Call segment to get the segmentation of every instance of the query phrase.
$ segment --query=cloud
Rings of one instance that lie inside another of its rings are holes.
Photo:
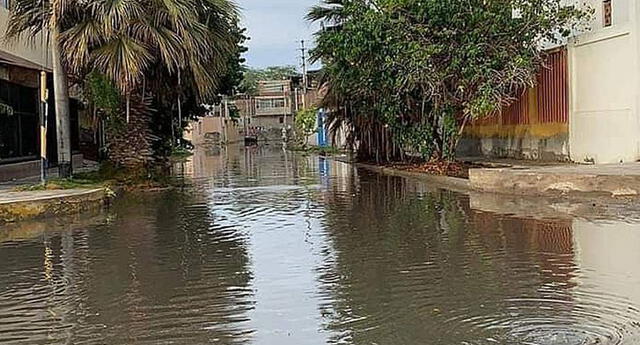
[[[248,64],[253,67],[263,67],[277,65],[300,65],[300,40],[305,39],[307,47],[313,45],[313,34],[318,27],[307,22],[304,18],[309,8],[318,2],[317,0],[239,0],[238,5],[242,8],[243,23],[247,28],[250,39],[248,43],[249,50],[246,56]]]

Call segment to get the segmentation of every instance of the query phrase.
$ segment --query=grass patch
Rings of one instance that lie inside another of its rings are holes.
[[[99,169],[95,171],[74,174],[72,178],[68,179],[54,178],[50,179],[44,184],[41,183],[19,186],[13,189],[16,191],[33,191],[54,190],[77,189],[84,189],[105,188],[110,189],[114,186],[123,188],[127,190],[149,190],[169,187],[175,185],[175,180],[170,176],[166,170],[159,167],[153,168],[128,169],[117,167],[107,162],[100,165]]]
[[[173,150],[170,157],[172,160],[183,160],[193,155],[192,151],[186,148],[182,147],[177,147],[173,149]]]
[[[14,189],[16,191],[34,191],[55,190],[78,189],[86,189],[103,188],[107,186],[107,184],[97,182],[97,181],[76,178],[64,179],[58,178],[48,180],[44,185],[40,183],[36,184],[19,186]]]
[[[97,171],[77,174],[73,178],[98,183],[124,187],[128,189],[139,189],[165,187],[173,185],[173,180],[168,171],[160,166],[149,168],[129,169],[115,166],[105,161]]]

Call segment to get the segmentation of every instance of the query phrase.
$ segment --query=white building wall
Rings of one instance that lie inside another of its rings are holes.
[[[639,68],[638,25],[637,21],[639,6],[635,0],[612,0],[613,14],[613,25],[607,28],[603,27],[603,0],[586,0],[596,11],[590,32],[578,36],[569,43],[570,109],[570,156],[573,161],[580,162],[611,163],[637,161],[640,157],[640,124],[638,111],[640,74]]]
[[[5,34],[9,18],[9,12],[5,7],[0,7],[0,37],[2,38],[0,41],[0,50],[2,50],[30,61],[39,65],[51,68],[51,61],[48,48],[45,50],[43,47],[44,44],[42,39],[42,35],[38,35],[35,39],[31,40],[26,37],[22,37],[14,42],[4,42]]]

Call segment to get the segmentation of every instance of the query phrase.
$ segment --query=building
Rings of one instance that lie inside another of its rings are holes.
[[[222,99],[221,103],[211,106],[211,111],[205,116],[191,122],[185,133],[185,138],[196,145],[240,142],[246,138],[261,141],[282,141],[284,127],[287,132],[287,137],[291,138],[295,124],[295,117],[298,111],[306,107],[317,107],[320,93],[317,80],[317,72],[309,72],[307,79],[307,88],[304,87],[304,78],[300,75],[280,80],[259,81],[256,95],[241,94]],[[309,137],[308,143],[312,145],[323,146],[333,145],[332,138],[328,135],[327,113],[319,108],[317,116],[318,131]]]
[[[0,182],[13,179],[39,175],[40,169],[40,95],[41,87],[40,76],[43,71],[46,76],[46,84],[49,91],[53,89],[51,74],[51,60],[48,48],[44,46],[42,37],[37,36],[30,43],[23,40],[9,43],[0,40]],[[52,95],[49,99],[49,114],[47,144],[47,155],[52,165],[56,163],[57,159],[55,132],[55,109]],[[78,102],[72,102],[72,147],[77,153],[79,148],[78,137]],[[9,17],[8,1],[0,1],[0,32],[5,33]],[[76,156],[76,163],[82,163],[80,156]]]
[[[467,129],[459,148],[460,156],[474,156],[503,157],[523,159],[604,163],[632,162],[640,160],[640,2],[632,0],[567,0],[578,6],[587,5],[596,10],[588,32],[578,34],[561,47],[552,47],[547,65],[540,73],[536,87],[523,93],[517,101],[498,115],[477,121]]]
[[[184,133],[184,138],[196,146],[217,145],[224,143],[235,143],[243,140],[244,136],[240,121],[239,121],[237,109],[235,109],[235,101],[224,99],[221,104],[210,106],[206,116],[200,117],[190,122]]]
[[[39,99],[40,71],[51,72],[51,65],[46,50],[40,45],[30,46],[24,42],[17,42],[10,44],[3,42],[0,45],[0,181],[27,176],[38,172],[40,168],[39,156],[40,152],[39,137]],[[5,33],[9,15],[8,1],[1,1],[0,6],[0,31]],[[41,41],[36,37],[35,42]]]
[[[636,0],[586,0],[597,11],[592,27],[592,32],[578,36],[568,45],[569,93],[569,137],[570,159],[577,162],[612,163],[637,161],[640,157],[640,46],[640,3]]]
[[[295,98],[295,92],[292,87],[292,80],[288,79],[286,80],[264,81],[260,81],[258,87],[258,92],[254,99],[255,109],[252,124],[255,126],[267,129],[280,128],[293,125],[296,107],[293,101]]]
[[[298,111],[308,106],[315,106],[317,99],[317,84],[312,77],[308,78],[308,86],[304,88],[304,78],[299,75],[280,80],[259,81],[257,93],[253,95],[240,95],[233,97],[232,109],[237,111],[239,125],[246,135],[266,141],[282,141],[282,129],[286,128],[289,137],[292,133],[295,123],[295,116]]]

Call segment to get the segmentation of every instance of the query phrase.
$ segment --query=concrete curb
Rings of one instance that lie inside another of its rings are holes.
[[[611,198],[626,197],[640,197],[640,173],[627,174],[619,173],[604,173],[592,168],[585,168],[581,171],[542,168],[520,169],[511,168],[499,169],[484,169],[469,169],[469,179],[471,188],[476,191],[502,194],[528,196],[592,197],[607,197]]]
[[[592,221],[617,219],[619,220],[640,219],[640,211],[637,207],[636,198],[621,197],[613,198],[610,194],[598,193],[569,193],[549,192],[544,195],[526,195],[514,193],[501,193],[474,189],[469,181],[464,179],[411,172],[368,164],[352,162],[353,165],[370,171],[387,175],[409,178],[419,182],[425,182],[433,190],[444,189],[467,195],[472,209],[484,212],[499,214],[510,217],[516,217],[538,219],[567,219],[580,218]],[[496,178],[500,179],[500,174],[496,174]],[[501,170],[499,169],[486,169],[490,170]]]
[[[104,188],[97,189],[80,189],[53,191],[33,192],[6,192],[0,200],[0,224],[5,223],[11,223],[31,219],[43,218],[52,216],[73,214],[95,209],[103,206],[109,198]]]
[[[432,175],[424,173],[414,172],[369,164],[356,162],[354,166],[387,175],[417,179],[423,182],[436,185],[442,188],[458,192],[467,192],[471,191],[471,187],[469,181],[465,179],[446,176]]]

